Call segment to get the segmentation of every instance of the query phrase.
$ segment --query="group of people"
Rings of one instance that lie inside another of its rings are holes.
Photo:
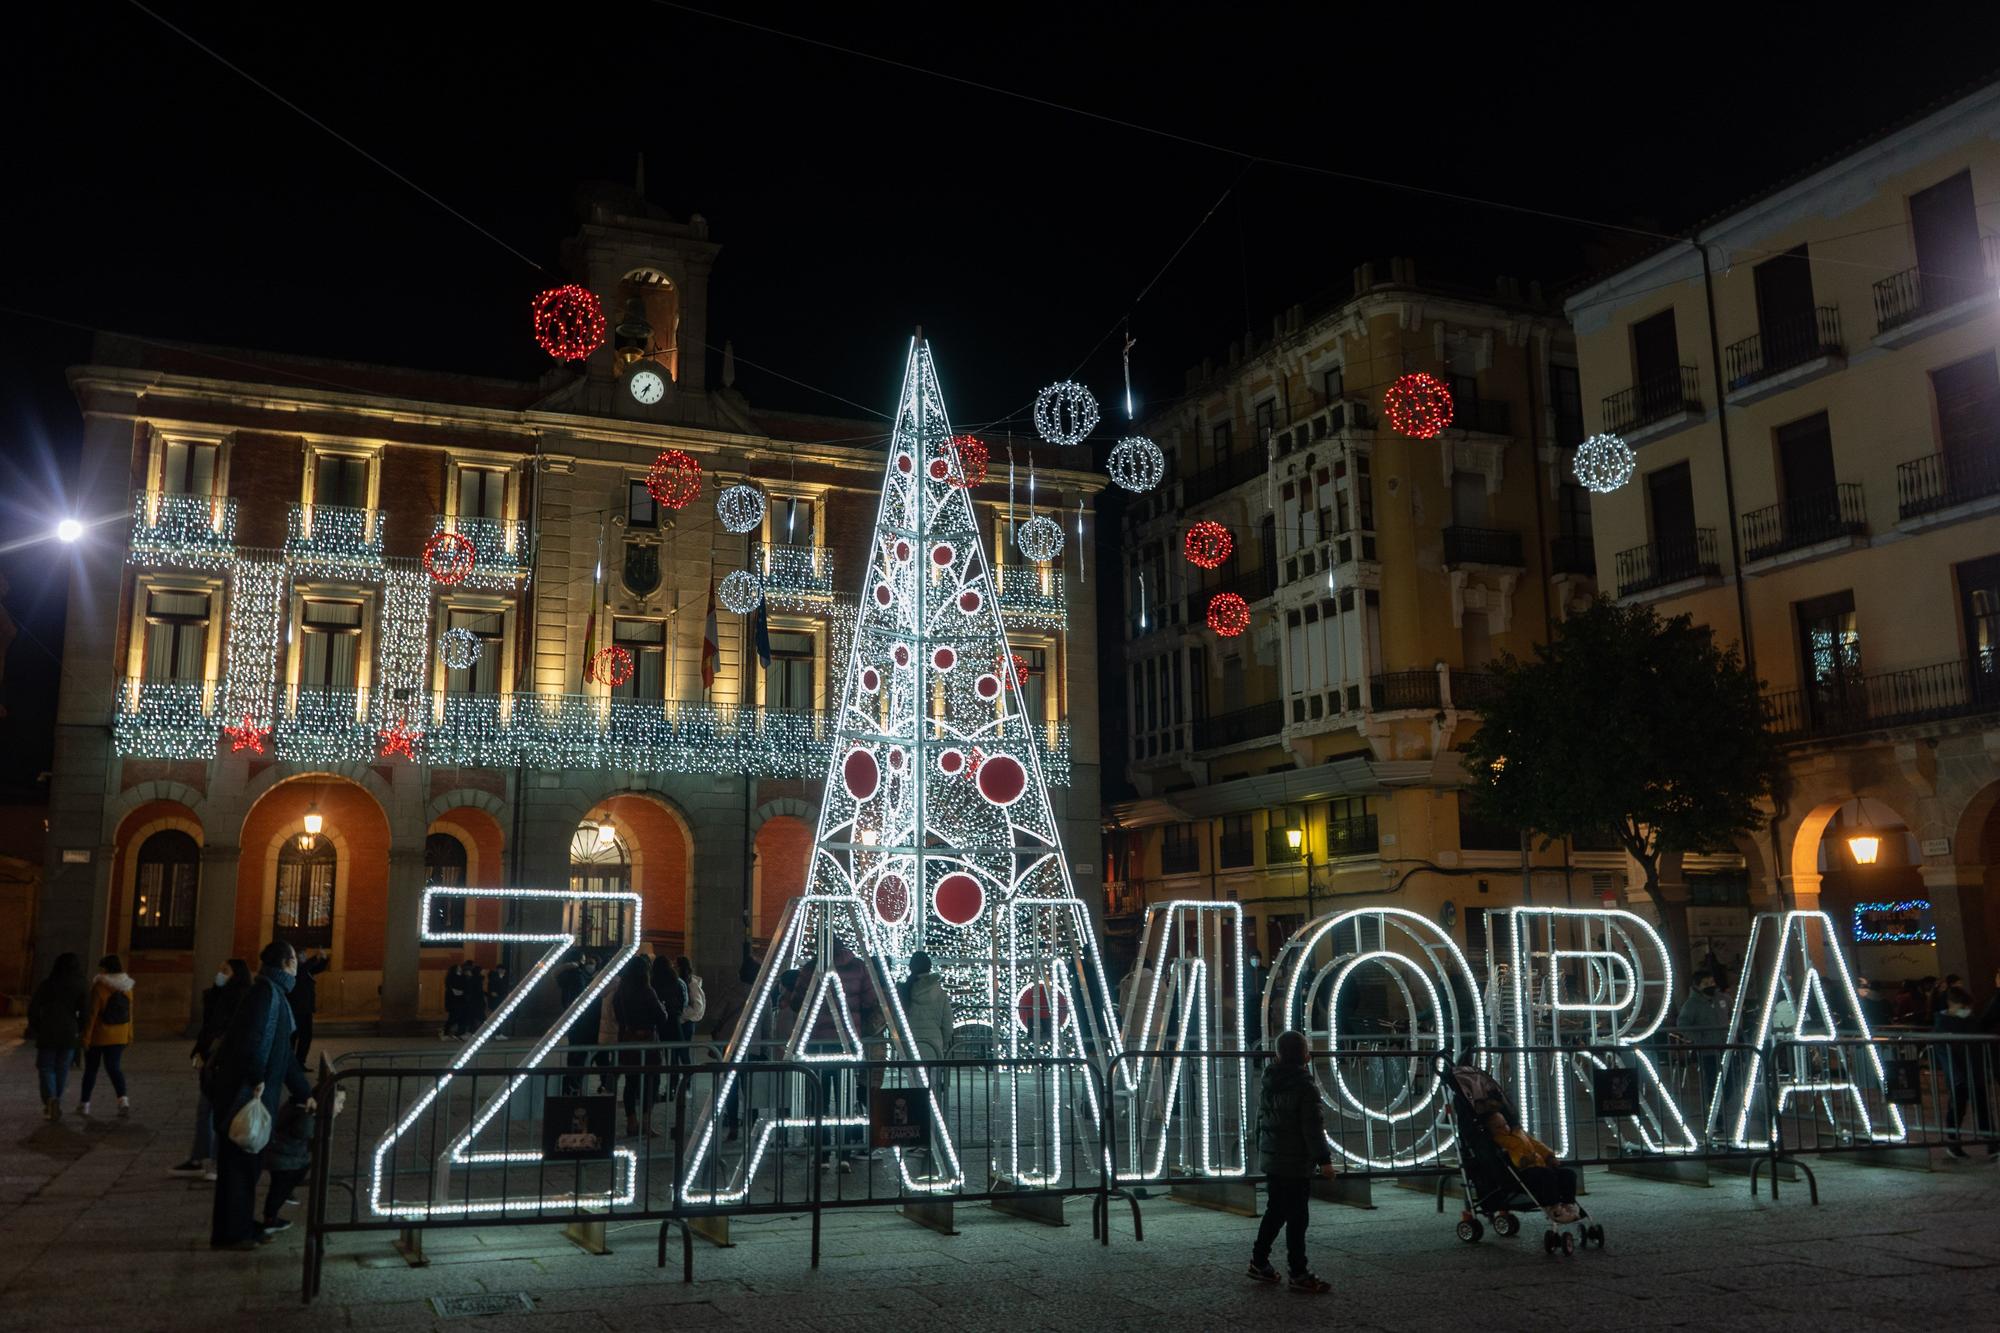
[[[108,1080],[117,1098],[117,1117],[126,1119],[132,1112],[122,1063],[124,1052],[133,1039],[135,982],[115,953],[100,958],[98,971],[86,982],[80,960],[74,953],[59,954],[50,972],[31,997],[28,1015],[28,1035],[36,1044],[38,1081],[45,1120],[60,1120],[69,1071],[80,1063],[83,1071],[77,1114],[91,1116],[92,1096],[101,1072]]]
[[[464,1039],[477,1032],[489,1014],[500,1009],[514,988],[515,980],[504,961],[496,963],[491,969],[482,970],[471,958],[462,958],[445,973],[444,986],[445,1023],[440,1033],[440,1040]]]
[[[659,1077],[646,1067],[651,1062],[643,1044],[665,1044],[670,1066],[690,1065],[689,1046],[707,1015],[706,989],[689,956],[641,953],[629,958],[594,1010],[581,1011],[566,1033],[568,1067],[580,1070],[588,1064],[600,1067],[600,1086],[608,1091],[622,1082],[627,1135],[656,1137],[659,1131],[652,1125],[652,1110],[662,1096],[677,1092],[685,1073]],[[601,963],[586,951],[557,969],[558,996],[565,1012],[574,1006],[596,978]],[[563,1091],[571,1096],[583,1090],[583,1075],[565,1077]],[[620,1046],[615,1067],[609,1052],[600,1050],[593,1054],[582,1048]]]

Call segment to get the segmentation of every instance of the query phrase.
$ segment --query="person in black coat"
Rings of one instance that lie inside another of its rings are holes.
[[[465,1036],[468,1030],[465,1025],[468,960],[462,958],[447,970],[444,980],[444,998],[445,1020],[441,1037],[448,1038]]]
[[[562,1012],[568,1013],[578,1000],[594,976],[597,961],[589,954],[581,954],[557,970],[557,986]],[[597,1038],[597,1015],[594,1008],[578,1016],[566,1031],[566,1042],[572,1048],[565,1056],[565,1064],[571,1068],[581,1068],[588,1063],[589,1058],[586,1052],[577,1048],[593,1045]],[[582,1086],[582,1077],[573,1075],[563,1078],[564,1095],[577,1095]]]
[[[464,1006],[462,1014],[462,1034],[468,1037],[476,1033],[485,1022],[486,1008],[485,977],[483,971],[476,963],[469,959],[463,964],[464,974]]]
[[[1960,1141],[1963,1136],[1984,1137],[1994,1132],[1995,1124],[1987,1085],[1993,1073],[1985,1045],[1966,1041],[1933,1043],[1932,1067],[1943,1074],[1944,1087],[1940,1090],[1944,1124],[1951,1140],[1946,1149],[1948,1159],[1961,1162],[1969,1157]],[[1938,1033],[1970,1038],[1981,1034],[2000,1010],[2000,1004],[1989,1004],[1985,1013],[1975,1019],[1972,996],[1964,986],[1954,984],[1945,991],[1943,1004],[1932,1023]],[[1995,1147],[1989,1142],[1984,1150],[1989,1160],[1995,1156]],[[1967,1109],[1972,1111],[1972,1122],[1967,1126]]]
[[[171,1175],[197,1176],[205,1174],[205,1163],[214,1157],[213,1109],[207,1095],[205,1067],[211,1059],[214,1047],[226,1031],[235,1011],[253,983],[246,961],[230,957],[214,977],[214,984],[202,994],[202,1021],[189,1057],[198,1081],[198,1099],[194,1132],[189,1157],[169,1170]]]
[[[486,996],[489,1012],[497,1013],[505,1004],[515,983],[505,962],[501,960],[486,974]],[[507,1035],[504,1025],[498,1035],[503,1037]]]
[[[294,1019],[296,1052],[302,1068],[310,1068],[309,1050],[312,1043],[314,1016],[316,1012],[316,977],[329,967],[330,959],[322,952],[316,950],[300,960],[295,987],[288,998]]]
[[[28,1035],[36,1042],[36,1063],[45,1119],[60,1119],[60,1102],[71,1067],[80,1049],[87,985],[79,957],[72,952],[57,956],[50,975],[35,989],[28,1012]]]
[[[675,1049],[667,1053],[671,1064],[686,1064],[686,1048],[679,1044],[691,1039],[691,1032],[684,1029],[681,1018],[689,1002],[689,990],[670,956],[659,954],[652,959],[650,969],[651,987],[669,1017],[664,1040],[676,1044]]]
[[[260,1100],[275,1122],[281,1099],[286,1090],[308,1110],[315,1109],[313,1091],[295,1054],[293,1022],[288,998],[296,982],[298,958],[291,944],[277,939],[262,949],[259,976],[236,1010],[216,1049],[209,1081],[209,1097],[214,1108],[217,1182],[212,1217],[211,1248],[246,1250],[268,1237],[254,1218],[255,1193],[260,1171],[260,1155],[244,1151],[229,1136],[230,1125],[240,1110],[252,1100]]]
[[[649,982],[649,960],[637,956],[624,967],[612,1002],[621,1047],[620,1064],[626,1069],[623,1095],[627,1135],[657,1136],[649,1121],[655,1098],[655,1077],[643,1069],[649,1055],[656,1060],[658,1053],[632,1047],[627,1044],[665,1042],[677,1035],[678,1024]]]

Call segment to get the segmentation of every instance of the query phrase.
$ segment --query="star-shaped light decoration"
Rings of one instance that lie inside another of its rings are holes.
[[[231,753],[248,749],[259,755],[266,753],[266,744],[271,736],[271,728],[258,726],[253,717],[246,713],[239,724],[223,726],[221,730],[230,743]]]
[[[380,733],[380,747],[377,758],[387,759],[399,754],[413,763],[416,759],[415,749],[422,736],[422,731],[409,728],[402,720],[397,720]]]

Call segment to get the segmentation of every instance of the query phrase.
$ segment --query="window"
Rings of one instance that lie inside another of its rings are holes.
[[[369,461],[366,457],[322,453],[316,455],[313,500],[315,505],[337,506],[355,509],[368,508]]]
[[[1551,400],[1555,422],[1556,444],[1563,448],[1575,448],[1585,437],[1578,367],[1551,364],[1548,371]]]
[[[1565,538],[1589,540],[1592,536],[1592,524],[1589,491],[1574,482],[1564,482],[1559,485],[1557,497],[1558,533]]]
[[[1218,865],[1225,869],[1251,866],[1254,861],[1252,815],[1248,813],[1226,815],[1222,817]]]
[[[805,497],[774,497],[767,512],[771,543],[809,547],[816,543],[815,500]]]
[[[642,480],[630,480],[628,484],[627,513],[627,529],[652,529],[658,527],[658,510],[657,503]]]
[[[1369,797],[1336,798],[1329,801],[1326,830],[1326,856],[1331,857],[1368,853],[1378,850],[1376,817],[1369,811]]]
[[[1019,663],[1020,687],[1027,718],[1031,724],[1041,724],[1050,717],[1047,709],[1048,649],[1035,647],[1013,649],[1013,654]],[[1170,684],[1164,669],[1161,674],[1161,692],[1165,697],[1162,713],[1170,719],[1173,706],[1169,692]]]
[[[610,692],[613,698],[664,699],[665,669],[665,625],[661,621],[620,619],[614,622],[613,643],[626,649],[633,658],[634,670],[624,684],[612,686]]]
[[[1802,245],[1754,266],[1752,271],[1764,367],[1767,372],[1794,366],[1818,353],[1811,274],[1806,245]]]
[[[150,588],[146,594],[144,678],[149,681],[201,682],[206,677],[206,650],[209,615],[209,596],[206,592]]]
[[[768,708],[805,711],[815,708],[815,641],[810,633],[788,632],[772,632],[770,636],[771,662],[767,672],[765,703]]]
[[[1256,404],[1254,411],[1255,415],[1255,441],[1260,445],[1268,442],[1275,428],[1277,403],[1273,399]]]
[[[357,687],[357,666],[360,654],[363,607],[359,602],[308,599],[303,605],[300,627],[299,661],[300,665],[298,684],[301,690],[346,691]]]
[[[1674,310],[1670,308],[1632,325],[1630,331],[1632,354],[1641,412],[1649,414],[1646,419],[1658,419],[1651,412],[1668,413],[1680,407],[1679,353]]]
[[[1233,434],[1231,422],[1220,422],[1211,427],[1211,441],[1214,460],[1219,461],[1228,457],[1233,448]]]
[[[219,446],[213,443],[170,440],[164,444],[160,490],[169,494],[210,495],[214,493]]]
[[[1937,309],[1991,290],[1991,282],[1985,282],[1981,240],[1970,171],[1965,171],[1909,197],[1909,211],[1924,309]]]
[[[1461,790],[1456,793],[1458,806],[1460,832],[1459,845],[1461,850],[1518,853],[1521,847],[1521,832],[1516,828],[1483,819],[1475,812],[1470,792]]]
[[[1200,868],[1199,839],[1196,826],[1190,822],[1166,825],[1163,830],[1162,853],[1162,874],[1197,873]]]
[[[457,838],[445,833],[430,833],[425,842],[426,886],[462,887],[467,883],[468,852]],[[428,923],[431,933],[456,933],[465,930],[465,899],[461,897],[445,897],[432,900]],[[427,941],[428,947],[457,947],[457,941]]]
[[[1772,434],[1777,449],[1783,496],[1791,502],[1792,518],[1801,519],[1810,516],[1806,507],[1811,501],[1833,496],[1837,488],[1827,413],[1821,413],[1776,427]]]
[[[1808,707],[1815,723],[1824,726],[1838,725],[1845,718],[1866,718],[1868,701],[1862,675],[1861,652],[1852,591],[1847,590],[1794,604],[1800,643],[1802,673]]]
[[[2000,672],[2000,554],[1958,564],[1955,571],[1960,595],[1966,653],[1979,681],[1987,686]]]
[[[494,695],[500,692],[501,667],[504,654],[504,614],[497,611],[451,609],[447,616],[449,630],[465,629],[479,641],[481,650],[476,662],[467,667],[446,666],[445,689],[448,694]]]
[[[287,838],[279,854],[275,900],[274,936],[291,942],[295,948],[330,947],[332,943],[337,856],[330,838],[321,836],[310,850],[300,850],[296,838]]]
[[[1991,458],[2000,445],[2000,374],[1996,374],[1995,353],[1991,351],[1931,371],[1931,377],[1936,407],[1940,445],[1950,474],[1961,474],[1969,481],[1992,476]]]
[[[131,947],[135,949],[190,949],[193,945],[195,903],[199,879],[199,848],[190,834],[176,830],[163,830],[148,837],[138,851],[134,891]]]
[[[1322,372],[1322,395],[1325,403],[1329,405],[1343,396],[1344,390],[1344,367],[1333,367]]]
[[[505,512],[506,472],[496,469],[461,467],[458,473],[458,517],[496,520],[503,519]]]
[[[630,887],[630,863],[624,842],[611,824],[586,821],[573,834],[570,853],[572,893],[626,892]],[[568,904],[565,908],[565,928],[577,933],[579,945],[603,958],[603,950],[619,947],[627,930],[621,904],[599,900]]]

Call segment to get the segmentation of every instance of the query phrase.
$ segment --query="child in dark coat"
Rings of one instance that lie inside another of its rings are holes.
[[[266,1239],[289,1228],[293,1223],[281,1215],[280,1209],[293,1202],[293,1192],[311,1170],[316,1132],[316,1113],[295,1099],[284,1107],[274,1121],[270,1138],[263,1152],[264,1166],[270,1176],[270,1184],[261,1219],[262,1237]],[[345,1089],[336,1090],[332,1114],[338,1115],[345,1102]]]

